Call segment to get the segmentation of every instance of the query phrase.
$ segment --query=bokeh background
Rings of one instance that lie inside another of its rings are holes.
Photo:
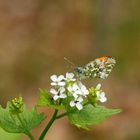
[[[50,130],[45,140],[107,140],[111,139],[116,140],[140,140],[140,7],[140,0],[55,0],[0,0],[0,104],[4,106],[8,100],[17,96],[22,95],[29,108],[36,103],[38,96],[38,88],[50,88],[50,75],[55,74],[63,74],[70,70],[71,66],[62,58],[66,57],[72,61],[78,66],[83,65],[97,57],[108,55],[116,58],[117,64],[109,79],[103,81],[101,80],[96,81],[92,80],[84,81],[87,86],[94,85],[99,82],[102,83],[103,90],[107,93],[108,102],[104,104],[108,107],[115,107],[122,108],[123,112],[120,114],[112,117],[97,126],[94,126],[91,131],[80,130],[69,124],[67,119],[63,119],[56,122],[54,126]],[[20,136],[6,133],[0,129],[0,140],[27,140],[28,138],[22,135]],[[45,123],[42,123],[39,128],[32,129],[37,139]],[[42,109],[49,117],[52,111],[48,109]]]

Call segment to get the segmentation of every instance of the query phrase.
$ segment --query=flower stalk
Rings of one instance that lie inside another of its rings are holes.
[[[45,128],[42,132],[39,138],[39,140],[43,140],[50,127],[51,127],[53,123],[56,119],[57,117],[56,118],[58,111],[59,110],[55,110],[53,115],[49,122]]]

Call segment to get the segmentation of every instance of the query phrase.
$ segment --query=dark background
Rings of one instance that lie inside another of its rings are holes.
[[[50,75],[55,74],[64,74],[72,67],[62,58],[66,57],[75,63],[77,66],[82,65],[98,57],[105,55],[113,56],[117,62],[116,66],[110,77],[106,80],[102,81],[102,80],[97,81],[91,80],[86,81],[85,84],[89,87],[98,83],[102,83],[102,88],[107,93],[108,101],[104,106],[123,108],[123,113],[112,117],[106,121],[95,127],[90,131],[87,132],[76,128],[70,125],[66,119],[61,120],[56,122],[54,126],[50,130],[46,139],[51,140],[107,140],[111,139],[116,140],[140,140],[140,66],[140,0],[74,0],[0,0],[0,96],[0,104],[5,105],[7,101],[17,96],[22,95],[29,108],[36,103],[38,96],[37,92],[39,88],[50,88]],[[0,140],[15,140],[15,136],[6,134],[0,129]],[[43,126],[42,124],[41,127],[33,130],[33,133],[38,137]],[[44,109],[47,115],[53,113],[47,109]],[[27,140],[26,136],[18,138]]]

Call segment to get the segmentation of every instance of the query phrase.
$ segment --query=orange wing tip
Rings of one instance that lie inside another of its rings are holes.
[[[104,61],[105,62],[116,63],[115,59],[109,56],[102,56],[104,57],[97,58],[94,60]]]

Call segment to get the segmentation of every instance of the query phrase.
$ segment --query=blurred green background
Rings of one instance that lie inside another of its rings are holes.
[[[0,0],[0,103],[5,107],[6,102],[15,96],[22,95],[29,108],[36,103],[38,96],[37,92],[39,88],[50,88],[49,79],[50,75],[55,74],[63,74],[70,70],[70,65],[62,59],[66,57],[75,63],[77,66],[82,65],[98,57],[105,55],[113,56],[117,61],[117,65],[109,78],[104,81],[100,80],[96,81],[90,80],[84,83],[88,86],[94,85],[99,82],[102,83],[103,89],[107,94],[108,101],[105,105],[108,107],[114,107],[123,108],[124,112],[111,118],[87,132],[76,128],[68,123],[67,119],[57,121],[47,135],[46,140],[107,140],[111,139],[116,140],[140,140],[140,0],[56,0]],[[8,134],[0,130],[0,140],[27,140],[27,137],[10,134]],[[37,138],[44,125],[42,124],[39,128],[35,128],[33,131]],[[51,110],[44,109],[45,114],[51,114]]]

